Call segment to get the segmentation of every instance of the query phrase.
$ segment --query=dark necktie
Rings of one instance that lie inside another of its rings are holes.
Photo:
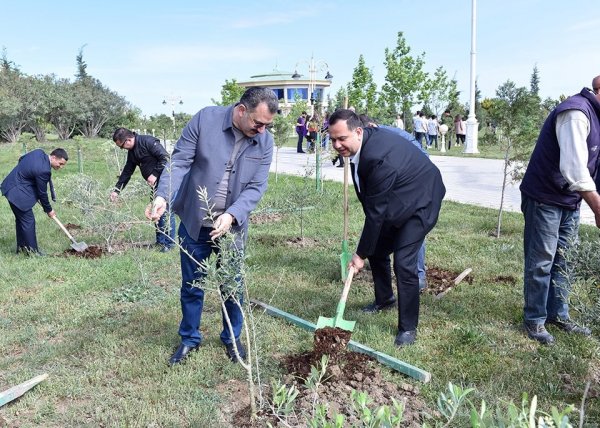
[[[50,192],[51,194],[51,198],[53,202],[56,202],[56,196],[55,191],[52,180],[51,178],[49,181]]]

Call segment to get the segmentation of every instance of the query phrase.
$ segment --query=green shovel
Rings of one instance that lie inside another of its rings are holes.
[[[353,331],[356,321],[343,320],[343,316],[350,287],[354,273],[354,268],[350,267],[344,286],[342,295],[337,307],[335,316],[331,318],[320,316],[316,325],[316,329],[327,327],[339,328],[348,331]]]

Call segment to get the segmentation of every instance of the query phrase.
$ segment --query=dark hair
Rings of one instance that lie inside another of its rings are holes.
[[[361,122],[363,127],[370,127],[372,123],[373,124],[377,124],[377,122],[366,114],[361,114],[358,116]]]
[[[113,141],[115,142],[119,141],[121,142],[126,140],[126,139],[135,137],[135,133],[126,128],[121,127],[116,129],[113,134]]]
[[[66,150],[65,150],[61,148],[56,148],[49,154],[57,158],[64,159],[66,162],[69,159]]]
[[[272,114],[276,114],[278,109],[278,100],[273,90],[268,88],[260,87],[250,87],[243,94],[239,102],[245,106],[250,112],[254,111],[260,103],[266,103],[270,113]]]
[[[350,131],[352,131],[359,127],[363,127],[362,123],[358,116],[354,111],[347,109],[337,109],[331,116],[329,120],[330,126],[335,125],[338,121],[342,120],[347,122],[347,126]]]

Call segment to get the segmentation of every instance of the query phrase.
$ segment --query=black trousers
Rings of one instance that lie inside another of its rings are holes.
[[[36,236],[36,232],[35,217],[32,209],[26,210],[25,211],[21,210],[11,203],[9,203],[15,217],[16,228],[17,252],[26,251],[38,252],[38,246]]]
[[[390,253],[394,254],[393,262],[397,285],[398,303],[398,331],[404,331],[415,330],[418,325],[420,295],[417,265],[418,253],[424,239],[418,241],[391,251],[386,251],[385,247],[389,248],[390,242],[381,244],[380,249],[372,256],[368,257],[372,272],[374,284],[375,298],[376,303],[383,304],[393,298],[394,294],[392,286],[392,281],[390,261]]]

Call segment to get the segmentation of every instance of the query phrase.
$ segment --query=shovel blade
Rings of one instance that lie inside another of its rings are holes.
[[[84,242],[76,243],[78,242],[74,242],[71,244],[71,248],[72,248],[77,252],[84,252],[87,248],[88,250],[88,245]]]
[[[352,332],[354,329],[356,321],[345,320],[341,317],[329,318],[320,316],[317,322],[316,329],[324,328],[326,327],[339,328],[348,331]]]

